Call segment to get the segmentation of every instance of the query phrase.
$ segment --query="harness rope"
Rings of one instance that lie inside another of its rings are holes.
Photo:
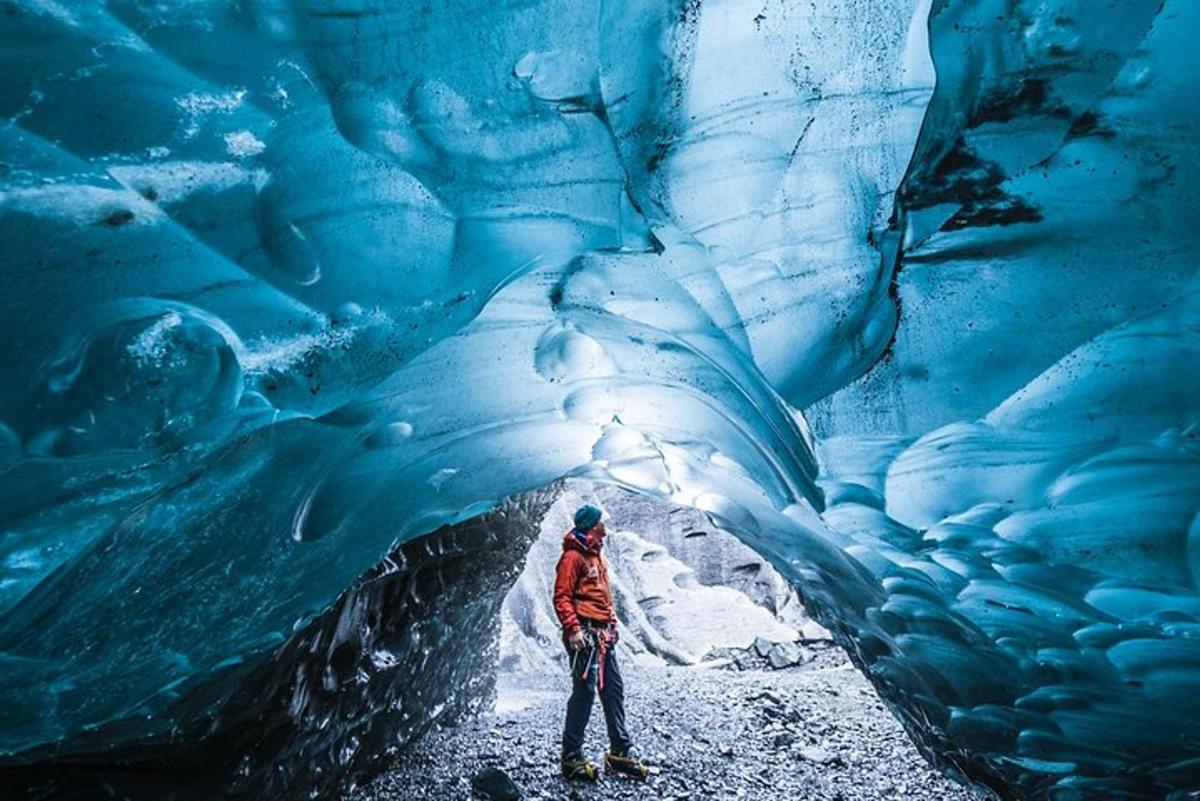
[[[597,665],[597,690],[602,691],[604,686],[606,654],[611,642],[609,629],[599,629],[586,624],[585,629],[589,636],[591,643],[588,649],[589,653],[583,671],[580,675],[581,680],[587,681],[592,665],[593,657],[596,657]]]

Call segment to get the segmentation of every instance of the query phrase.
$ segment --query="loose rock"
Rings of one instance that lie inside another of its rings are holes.
[[[472,777],[471,785],[476,794],[491,801],[518,801],[521,797],[521,791],[509,776],[504,771],[494,767],[488,767],[479,771]]]
[[[594,784],[568,784],[558,775],[559,739],[569,683],[562,673],[500,674],[498,712],[463,721],[451,728],[435,728],[400,754],[396,767],[342,801],[465,801],[472,791],[471,772],[492,766],[502,769],[525,799],[592,801],[646,801],[669,798],[774,801],[782,799],[841,799],[845,801],[968,801],[978,797],[929,766],[839,649],[814,647],[811,662],[775,670],[750,647],[755,669],[698,670],[623,666],[628,722],[638,752],[653,768],[645,784],[606,776]],[[589,724],[585,755],[599,763],[606,745],[603,716],[598,701]]]
[[[782,642],[774,645],[767,655],[768,660],[773,668],[779,669],[796,665],[805,660],[807,652],[794,642]]]

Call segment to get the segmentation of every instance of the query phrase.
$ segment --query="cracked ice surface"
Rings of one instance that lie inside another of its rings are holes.
[[[191,730],[232,694],[237,665],[257,665],[395,544],[483,512],[506,496],[573,475],[609,481],[705,510],[776,564],[861,665],[928,755],[998,790],[1056,797],[1158,797],[1197,786],[1200,655],[1197,410],[1196,164],[1194,82],[1199,11],[1183,0],[790,2],[394,3],[353,0],[235,5],[197,0],[156,5],[115,1],[95,4],[10,3],[4,14],[0,187],[6,388],[0,395],[0,610],[0,750],[8,762],[84,753]]]

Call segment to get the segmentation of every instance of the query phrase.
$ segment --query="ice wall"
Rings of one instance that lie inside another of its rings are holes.
[[[480,514],[508,496],[573,474],[615,483],[707,511],[793,579],[933,759],[1008,796],[1156,798],[1197,788],[1197,544],[1195,166],[1196,9],[1185,0],[788,2],[423,3],[341,0],[232,4],[202,1],[8,4],[0,18],[0,237],[3,275],[0,524],[0,759],[88,758],[176,737],[238,695],[239,677],[270,660],[393,545]],[[803,407],[819,439],[825,477],[819,478]],[[329,744],[348,742],[349,728],[329,726]]]

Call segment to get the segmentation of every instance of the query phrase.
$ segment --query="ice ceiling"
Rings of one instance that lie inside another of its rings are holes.
[[[932,759],[1006,795],[1060,799],[1181,797],[1200,786],[1200,402],[1200,287],[1196,281],[1200,5],[1187,0],[924,0],[511,2],[14,0],[0,6],[0,265],[4,279],[0,401],[0,761],[12,765],[188,736],[243,678],[395,545],[482,513],[506,497],[572,475],[606,480],[706,510],[795,580]]]

